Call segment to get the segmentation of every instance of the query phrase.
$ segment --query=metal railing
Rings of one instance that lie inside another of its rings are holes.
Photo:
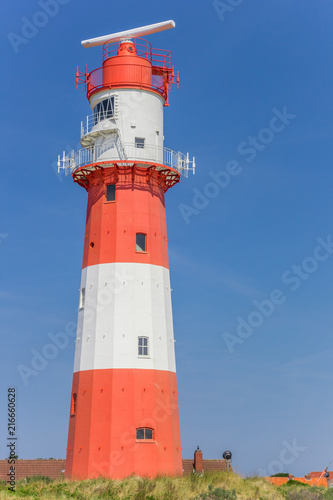
[[[134,45],[136,49],[137,56],[141,57],[146,59],[156,66],[171,68],[171,51],[169,50],[152,48],[151,44],[147,40],[140,38],[136,38],[131,40]],[[106,42],[103,47],[103,61],[109,58],[117,55],[120,44],[120,42]]]
[[[117,129],[117,126],[111,121],[114,120],[114,116],[106,118],[101,115],[101,117],[95,114],[91,114],[93,115],[88,115],[85,119],[81,121],[81,140],[85,136],[91,132],[99,131],[104,132],[103,131],[109,131],[113,129]]]
[[[185,155],[180,152],[175,152],[170,149],[146,144],[144,148],[137,147],[134,143],[122,143],[118,140],[115,142],[93,146],[76,151],[72,150],[67,155],[64,151],[62,158],[58,155],[58,172],[64,168],[66,175],[74,172],[79,168],[94,163],[119,161],[140,162],[150,162],[168,166],[173,168],[186,177],[189,171],[195,172],[195,158],[189,160],[189,154]]]
[[[139,87],[145,90],[155,90],[165,96],[166,92],[166,86],[170,86],[171,76],[171,72],[166,79],[161,69],[161,74],[151,74],[151,71],[147,68],[137,64],[126,64],[126,73],[120,81],[115,81],[109,82],[103,80],[104,68],[102,67],[96,69],[85,75],[85,79],[79,82],[80,83],[86,82],[87,88],[87,96],[91,96],[97,89],[127,87]],[[123,70],[125,66],[121,65],[113,65],[112,69],[116,75],[118,70],[118,69]]]

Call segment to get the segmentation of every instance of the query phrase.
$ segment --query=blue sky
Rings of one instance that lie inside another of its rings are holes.
[[[56,11],[41,17],[41,2],[3,0],[0,5],[2,52],[2,162],[0,188],[1,405],[0,435],[6,435],[6,387],[16,385],[18,393],[18,455],[22,458],[63,458],[65,454],[74,350],[73,338],[48,361],[25,385],[17,369],[20,364],[31,368],[32,351],[41,353],[51,337],[76,322],[85,218],[86,193],[71,180],[55,173],[55,161],[64,148],[78,149],[80,121],[90,112],[83,88],[75,89],[75,67],[93,69],[101,66],[101,48],[83,49],[79,43],[83,39],[174,18],[177,29],[148,37],[154,47],[171,49],[176,70],[180,70],[180,90],[172,89],[170,108],[165,110],[165,147],[196,155],[197,171],[167,193],[167,214],[183,458],[190,458],[199,444],[206,458],[220,458],[225,448],[233,451],[233,467],[244,474],[286,472],[301,475],[324,468],[333,457],[332,435],[333,324],[332,215],[332,184],[333,48],[331,37],[333,6],[329,0],[301,1],[226,0],[227,10],[206,0],[138,3],[133,0],[114,2],[95,0],[92,5],[78,0],[56,0]],[[5,439],[1,439],[1,459],[6,456]],[[241,320],[251,324],[237,332]],[[41,25],[26,29],[27,20]],[[257,311],[265,306],[266,316]]]

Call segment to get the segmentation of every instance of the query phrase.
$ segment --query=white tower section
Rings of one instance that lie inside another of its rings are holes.
[[[163,147],[164,143],[163,116],[164,97],[145,90],[129,89],[118,89],[101,92],[92,96],[90,103],[93,114],[81,123],[83,136],[81,140],[82,146],[96,145],[105,150],[98,158],[102,160],[110,155],[110,149],[119,147],[119,159],[126,159],[126,153],[130,154],[131,158],[138,160],[152,159],[163,164]],[[121,153],[121,145],[125,152],[122,157]],[[109,114],[109,118],[103,118]]]

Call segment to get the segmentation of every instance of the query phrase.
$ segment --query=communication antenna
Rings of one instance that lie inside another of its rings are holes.
[[[92,47],[102,45],[107,42],[112,41],[120,41],[124,39],[135,38],[140,36],[144,36],[166,30],[170,29],[175,28],[175,21],[171,20],[166,21],[128,30],[86,40],[84,40],[80,43],[85,47]]]

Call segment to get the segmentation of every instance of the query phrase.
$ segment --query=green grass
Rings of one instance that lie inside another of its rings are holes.
[[[320,500],[333,499],[333,491],[328,489],[297,486],[284,486],[277,488],[262,478],[255,477],[243,478],[236,474],[225,472],[207,473],[202,476],[196,475],[172,478],[168,477],[159,477],[155,479],[132,477],[120,481],[101,479],[78,481],[51,481],[47,478],[40,477],[32,478],[18,482],[15,493],[8,491],[5,483],[0,483],[0,499],[15,498],[29,500],[45,499],[50,500],[60,499],[99,500],[192,500],[313,500]]]

